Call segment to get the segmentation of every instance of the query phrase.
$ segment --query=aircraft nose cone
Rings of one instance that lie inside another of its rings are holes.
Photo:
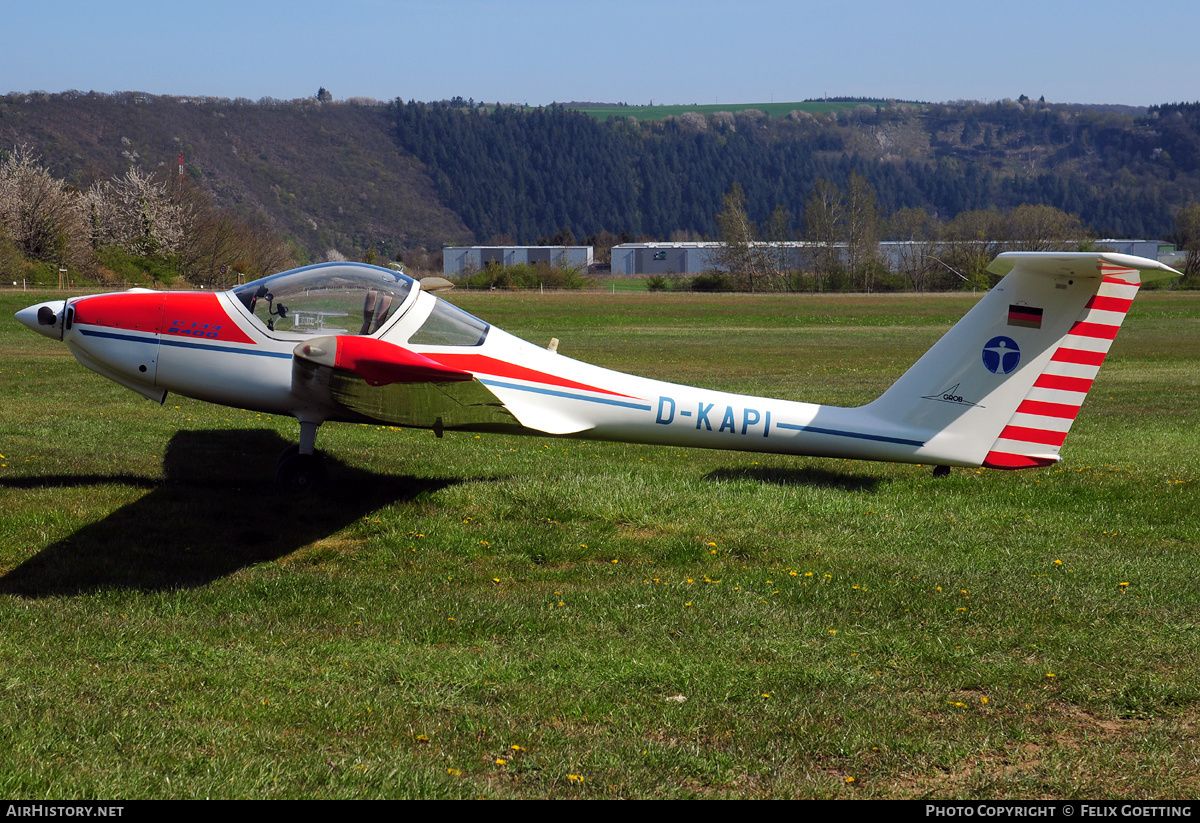
[[[28,328],[45,336],[55,339],[61,339],[61,327],[62,317],[65,301],[58,300],[45,302],[33,305],[19,311],[15,314],[16,319]]]

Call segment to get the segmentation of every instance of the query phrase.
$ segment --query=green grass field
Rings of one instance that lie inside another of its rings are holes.
[[[294,421],[172,397],[161,408],[79,367],[62,347],[19,326],[11,312],[48,295],[0,294],[0,748],[0,795],[27,798],[579,797],[1158,798],[1200,795],[1200,585],[1200,295],[1159,292],[1140,295],[1054,468],[1013,473],[959,469],[938,481],[923,467],[531,438],[467,435],[330,424],[320,434],[334,483],[315,501],[281,498],[271,486],[276,454],[299,433]],[[540,345],[558,336],[562,354],[649,376],[794,399],[853,405],[873,398],[972,305],[961,295],[835,296],[479,293],[454,296],[462,307]]]
[[[807,102],[701,104],[681,105],[577,107],[577,110],[603,120],[613,117],[632,117],[639,120],[662,120],[669,116],[677,116],[686,112],[697,112],[707,115],[719,112],[737,112],[749,109],[757,109],[772,117],[783,117],[795,110],[813,113],[826,113],[852,109],[866,101],[811,101]],[[887,101],[872,101],[870,105],[890,105]]]

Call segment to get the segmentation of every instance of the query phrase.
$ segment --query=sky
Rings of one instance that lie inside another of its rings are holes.
[[[1143,105],[1200,100],[1200,52],[1190,43],[1200,21],[1200,4],[1193,0],[1059,2],[944,0],[805,2],[801,0],[595,0],[585,3],[574,0],[339,0],[335,3],[310,0],[195,0],[187,4],[135,0],[10,0],[1,16],[7,37],[0,53],[0,92],[87,90],[284,99],[313,96],[323,86],[336,98],[443,100],[457,95],[477,100],[535,105],[573,101],[685,104],[784,102],[832,95],[930,101],[1015,99],[1022,94],[1055,102]]]

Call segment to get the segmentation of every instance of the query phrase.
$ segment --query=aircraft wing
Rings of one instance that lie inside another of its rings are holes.
[[[439,434],[444,430],[526,433],[530,430],[558,435],[587,428],[560,419],[553,413],[534,404],[519,403],[511,407],[472,374],[397,345],[369,337],[344,335],[315,338],[300,344],[293,351],[292,387],[296,394],[333,412],[331,418],[432,429]]]

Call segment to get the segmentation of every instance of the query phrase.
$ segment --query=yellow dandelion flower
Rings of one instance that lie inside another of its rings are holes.
[[[447,768],[447,774],[454,776],[461,776],[461,771],[453,768]]]
[[[575,774],[568,774],[567,777],[569,781],[574,782],[583,782],[584,779],[583,776]]]
[[[495,763],[502,766],[507,764],[507,760],[503,758],[496,758]]]
[[[845,776],[844,779],[845,783],[850,784],[854,782],[855,782],[855,778],[851,776]]]
[[[1048,678],[1055,678],[1057,674],[1053,673],[1047,673],[1046,676]]]

